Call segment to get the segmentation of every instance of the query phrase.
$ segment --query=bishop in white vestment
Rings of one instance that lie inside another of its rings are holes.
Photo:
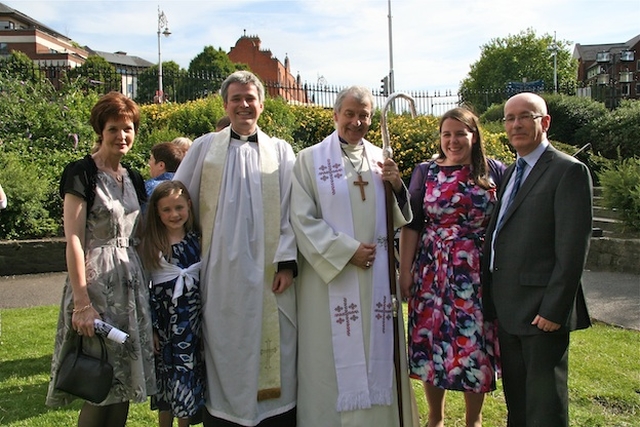
[[[353,87],[338,95],[334,112],[337,130],[320,143],[299,152],[294,168],[291,201],[291,219],[301,256],[298,260],[300,274],[296,282],[298,322],[298,425],[302,427],[358,427],[365,426],[398,427],[401,409],[405,427],[417,425],[418,418],[408,376],[401,309],[398,318],[400,342],[401,378],[395,376],[393,360],[393,318],[391,314],[387,249],[386,221],[383,179],[392,183],[395,195],[393,211],[394,227],[400,227],[411,220],[407,189],[401,181],[397,166],[392,160],[384,160],[380,149],[362,138],[370,126],[373,101],[369,91],[363,88]],[[397,402],[396,381],[401,381],[402,402]]]
[[[222,90],[226,111],[233,124],[219,132],[207,134],[195,140],[176,173],[174,180],[181,180],[189,190],[194,204],[193,209],[203,229],[201,281],[203,308],[203,338],[207,382],[205,426],[227,425],[254,426],[273,425],[273,420],[286,415],[294,419],[296,400],[296,333],[295,290],[291,283],[297,267],[295,238],[289,220],[291,173],[295,157],[291,146],[283,140],[270,137],[258,129],[256,122],[262,110],[263,87],[250,72],[233,73],[227,80],[232,79]],[[277,425],[293,425],[277,421]]]

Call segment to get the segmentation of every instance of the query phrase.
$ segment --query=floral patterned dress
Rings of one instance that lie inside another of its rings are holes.
[[[156,358],[157,381],[159,393],[152,398],[151,408],[170,411],[174,416],[182,418],[193,416],[204,406],[205,379],[201,337],[202,325],[202,306],[198,279],[191,288],[183,287],[183,294],[173,301],[174,289],[177,278],[163,283],[153,283],[151,290],[151,303],[154,327],[159,337],[160,353]],[[198,236],[190,231],[182,241],[172,246],[172,256],[170,262],[184,269],[200,261],[200,247]]]
[[[408,340],[411,377],[425,382],[439,388],[469,392],[487,392],[495,389],[495,383],[498,352],[495,324],[484,322],[481,303],[482,291],[480,284],[481,254],[485,230],[496,203],[496,187],[486,190],[474,184],[471,179],[469,166],[442,166],[430,161],[427,165],[422,184],[413,182],[416,176],[412,177],[411,191],[419,191],[423,194],[421,215],[423,219],[414,267],[414,282],[408,306]]]
[[[100,405],[106,405],[129,401],[140,403],[156,392],[151,315],[150,311],[148,283],[135,248],[134,234],[140,217],[140,207],[133,182],[129,175],[124,177],[122,187],[109,174],[99,171],[95,179],[95,197],[87,218],[85,236],[85,265],[87,289],[92,304],[105,321],[128,333],[129,337],[123,345],[105,338],[109,363],[113,366],[114,376],[112,387],[107,397]],[[77,397],[55,389],[57,371],[63,358],[76,344],[77,334],[72,327],[73,293],[68,277],[64,287],[55,342],[51,371],[51,377],[46,402],[48,406],[60,406],[68,404]],[[98,338],[83,339],[83,351],[98,357],[101,349]],[[77,174],[65,180],[71,187],[62,189],[63,193],[69,192],[77,194]],[[70,172],[80,174],[77,169]]]

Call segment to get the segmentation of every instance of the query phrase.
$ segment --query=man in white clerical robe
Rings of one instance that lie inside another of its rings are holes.
[[[373,115],[373,97],[367,88],[353,86],[338,94],[334,108],[334,118],[337,130],[321,142],[300,152],[294,167],[291,202],[291,222],[295,232],[299,251],[299,276],[296,282],[298,325],[298,425],[302,427],[359,427],[366,426],[395,427],[400,425],[396,381],[401,380],[403,426],[417,426],[418,418],[408,376],[402,316],[398,315],[400,346],[401,378],[395,377],[393,357],[393,320],[390,296],[384,187],[383,181],[390,181],[394,192],[393,215],[395,228],[408,223],[412,217],[408,201],[408,192],[402,181],[396,164],[391,159],[383,160],[382,150],[364,139]]]
[[[289,206],[292,169],[295,157],[291,146],[285,141],[269,137],[257,127],[257,121],[263,109],[264,87],[254,74],[241,70],[229,76],[222,85],[221,91],[226,112],[231,120],[231,126],[217,132],[207,134],[195,140],[173,178],[182,181],[188,189],[194,204],[193,209],[202,228],[202,266],[200,279],[203,305],[203,339],[207,380],[206,407],[203,416],[204,427],[237,425],[244,426],[295,426],[296,388],[296,333],[295,290],[291,285],[297,269],[295,237],[289,222]]]

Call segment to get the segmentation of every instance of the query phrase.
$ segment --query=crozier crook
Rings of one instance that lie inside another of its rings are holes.
[[[393,151],[390,145],[390,140],[387,122],[387,113],[391,105],[396,98],[404,98],[409,102],[412,118],[415,118],[416,114],[415,102],[413,98],[406,94],[402,93],[393,93],[386,100],[381,111],[381,131],[383,146],[383,154],[385,159],[393,157]]]
[[[395,233],[393,223],[393,205],[395,202],[392,185],[389,181],[384,181],[386,209],[387,247],[390,291],[393,309],[394,355],[394,363],[396,379],[396,387],[400,427],[404,427],[403,405],[402,392],[402,383],[399,346],[400,346],[398,320],[399,300],[397,296],[396,265],[394,237]],[[390,159],[393,155],[393,151],[390,145],[390,140],[386,117],[389,107],[394,100],[400,97],[409,101],[411,110],[412,117],[416,116],[415,102],[413,98],[403,93],[393,93],[387,99],[381,111],[381,132],[383,144],[383,158]]]

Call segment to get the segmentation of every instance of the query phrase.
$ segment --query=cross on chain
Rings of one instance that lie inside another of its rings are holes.
[[[387,298],[388,297],[384,296],[382,302],[378,302],[374,310],[376,319],[381,320],[382,322],[382,333],[386,333],[386,328],[387,320],[391,320],[393,313],[393,305],[391,302],[387,302]]]
[[[360,188],[361,197],[362,201],[365,201],[366,199],[364,188],[364,186],[368,185],[368,181],[364,181],[361,176],[362,175],[358,174],[358,178],[354,183],[355,186],[359,186]]]
[[[266,368],[271,368],[271,358],[276,352],[277,354],[277,348],[271,346],[272,341],[268,338],[265,343],[266,344],[266,348],[265,349],[261,349],[261,356],[265,354],[266,354]]]
[[[331,164],[331,160],[327,158],[327,165],[322,165],[318,167],[319,170],[318,175],[321,181],[326,181],[328,178],[330,181],[332,195],[335,195],[335,185],[334,178],[336,179],[341,177],[343,172],[341,163],[337,163]]]
[[[336,322],[341,325],[344,323],[346,323],[347,336],[350,336],[351,328],[351,322],[357,321],[360,313],[356,304],[352,303],[348,305],[347,303],[347,299],[343,297],[343,304],[334,308],[335,314],[333,315],[337,318]]]

